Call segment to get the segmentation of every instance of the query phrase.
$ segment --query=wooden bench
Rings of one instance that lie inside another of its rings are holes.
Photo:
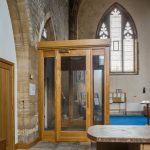
[[[144,116],[148,117],[149,119],[150,117],[150,107],[149,105],[148,110],[147,112],[147,108],[148,107],[144,106]],[[148,115],[147,113],[148,111]]]

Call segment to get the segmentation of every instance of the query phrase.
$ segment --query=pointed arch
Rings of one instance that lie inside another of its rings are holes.
[[[108,17],[115,7],[116,8],[122,13],[123,17],[124,18],[128,19],[131,24],[131,25],[133,28],[134,35],[137,40],[138,36],[138,35],[136,26],[134,21],[132,17],[128,11],[120,4],[116,2],[110,6],[104,13],[98,24],[96,34],[96,38],[99,38],[99,34],[101,27],[102,23],[105,22],[107,23],[105,24],[109,24],[109,22]],[[124,19],[123,21],[125,21]]]
[[[118,3],[115,3],[109,7],[105,12],[99,22],[97,28],[96,34],[96,38],[106,39],[109,38],[111,39],[110,58],[110,72],[113,74],[137,74],[138,72],[138,60],[137,39],[138,37],[137,30],[136,26],[132,17],[126,9]]]
[[[52,17],[49,11],[45,16],[40,26],[39,37],[38,41],[39,39],[39,41],[44,40],[52,40],[50,41],[56,40],[56,37],[55,30]],[[43,32],[46,32],[46,36],[47,37],[43,36],[45,33]]]

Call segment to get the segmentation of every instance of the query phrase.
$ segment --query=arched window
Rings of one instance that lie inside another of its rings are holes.
[[[47,40],[47,30],[44,26],[42,33],[42,38],[45,40]]]
[[[51,40],[51,41],[55,40],[54,30],[53,27],[51,18],[49,18],[46,22],[42,31],[41,40]]]
[[[98,25],[97,31],[96,33],[96,37],[102,39],[106,39],[110,38],[111,40],[110,59],[110,72],[113,74],[136,74],[137,72],[137,32],[135,24],[132,18],[128,12],[121,5],[117,3],[115,3],[105,12]]]

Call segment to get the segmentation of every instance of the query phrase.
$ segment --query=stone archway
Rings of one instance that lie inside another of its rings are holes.
[[[30,83],[33,83],[38,87],[36,80],[38,80],[37,68],[37,55],[35,51],[35,47],[32,47],[29,39],[30,35],[30,30],[29,26],[30,26],[28,18],[27,11],[26,1],[8,0],[7,1],[7,2],[10,14],[13,30],[15,42],[16,51],[17,63],[17,94],[18,122],[18,141],[15,141],[22,144],[25,144],[30,143],[40,136],[38,134],[38,113],[37,109],[38,109],[37,103],[38,99],[38,95],[37,90],[34,96],[30,96],[29,93],[29,89]],[[34,80],[30,80],[30,78],[29,77],[31,73],[34,77]]]
[[[63,2],[58,0],[53,1],[49,0],[37,0],[39,1],[31,0],[7,0],[7,2],[10,14],[13,30],[15,42],[16,49],[17,63],[17,95],[18,117],[18,143],[25,144],[26,146],[35,141],[39,136],[38,101],[38,56],[37,49],[36,45],[39,40],[40,42],[42,30],[47,20],[50,18],[49,22],[51,37],[49,37],[53,40],[60,39],[58,40],[68,39],[68,1]],[[30,95],[29,92],[31,83],[35,85],[35,95]]]

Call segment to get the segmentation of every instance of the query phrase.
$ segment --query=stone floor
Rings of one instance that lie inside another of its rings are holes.
[[[30,150],[96,150],[96,145],[94,143],[90,144],[92,143],[78,142],[40,142],[36,144],[36,145],[29,149]]]

